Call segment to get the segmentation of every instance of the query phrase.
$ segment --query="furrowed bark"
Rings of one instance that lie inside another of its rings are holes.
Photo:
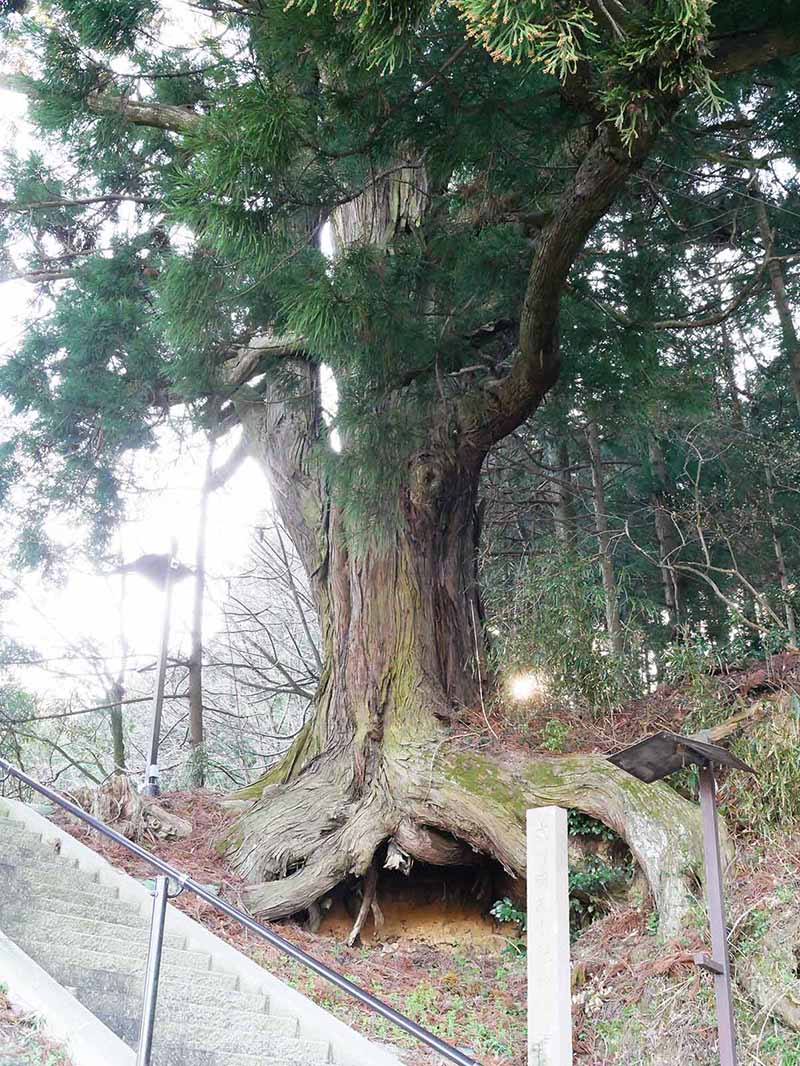
[[[423,160],[408,152],[409,158],[399,159],[397,163],[370,181],[362,191],[336,208],[331,215],[335,249],[340,252],[356,243],[367,243],[379,247],[386,247],[400,234],[413,231],[419,226],[428,208],[430,200],[428,176]]]

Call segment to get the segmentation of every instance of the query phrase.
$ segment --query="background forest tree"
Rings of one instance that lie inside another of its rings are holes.
[[[318,675],[312,713],[288,753],[239,795],[244,813],[227,842],[229,858],[252,881],[247,904],[268,918],[304,910],[343,879],[387,860],[463,865],[484,854],[523,874],[525,807],[555,801],[602,819],[625,838],[648,879],[667,931],[682,921],[701,856],[696,808],[665,785],[645,791],[593,754],[535,758],[503,745],[489,718],[498,676],[516,667],[539,668],[553,696],[583,715],[648,689],[689,660],[771,651],[797,642],[797,484],[800,353],[791,298],[797,225],[797,60],[800,14],[789,0],[507,4],[201,3],[209,33],[175,39],[166,11],[153,0],[59,0],[5,15],[6,84],[27,93],[42,149],[5,160],[2,276],[28,279],[41,296],[24,338],[0,371],[0,386],[17,416],[0,461],[5,504],[17,531],[17,565],[58,567],[64,560],[52,516],[81,513],[88,551],[103,555],[126,507],[122,465],[133,449],[153,449],[172,410],[184,410],[212,437],[238,433],[262,466],[318,615]]]

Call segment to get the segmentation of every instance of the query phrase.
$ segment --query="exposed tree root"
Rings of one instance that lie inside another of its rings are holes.
[[[391,832],[386,817],[388,799],[378,788],[354,801],[346,792],[344,781],[334,760],[284,786],[270,786],[259,801],[239,820],[226,842],[234,867],[254,884],[245,890],[245,902],[252,911],[267,919],[279,918],[308,908],[349,876],[364,876],[370,868],[376,850]]]
[[[526,877],[526,809],[551,804],[582,810],[614,829],[627,843],[645,875],[659,912],[661,933],[670,936],[677,932],[686,916],[695,887],[702,874],[702,833],[699,809],[663,783],[648,786],[617,769],[602,756],[586,755],[531,759],[508,751],[442,751],[433,767],[431,759],[421,765],[404,764],[407,795],[410,791],[420,821],[457,835],[476,850],[496,858],[512,875]],[[728,846],[723,828],[723,849]]]
[[[383,924],[383,917],[376,900],[378,877],[377,865],[373,860],[363,880],[363,896],[357,916],[347,941],[348,946],[352,947],[360,938],[362,928],[371,909],[372,909],[377,931]]]
[[[113,826],[131,840],[151,840],[157,837],[165,839],[183,838],[192,835],[192,826],[190,822],[168,811],[154,799],[138,793],[125,775],[115,775],[97,789],[81,789],[73,791],[72,795],[77,803],[95,817]]]
[[[745,732],[751,727],[758,724],[775,713],[788,713],[792,696],[791,691],[784,691],[776,694],[758,699],[745,709],[736,713],[721,723],[701,732],[699,736],[711,743],[719,744],[740,732]]]
[[[441,865],[477,864],[484,855],[496,859],[514,876],[526,876],[525,816],[527,808],[552,804],[579,809],[611,826],[627,843],[645,875],[659,912],[661,932],[671,937],[679,930],[702,872],[702,834],[698,808],[664,784],[645,785],[614,767],[603,756],[585,755],[533,759],[506,752],[441,749],[413,749],[386,756],[371,786],[354,801],[346,787],[347,776],[335,760],[317,760],[310,770],[285,786],[269,786],[238,823],[226,843],[233,865],[253,883],[246,891],[247,906],[269,920],[306,910],[348,876],[366,877],[372,869],[376,848],[388,840],[387,866],[408,869],[412,860]],[[364,903],[351,935],[358,935],[371,905],[369,885],[365,884]]]
[[[790,1029],[800,1032],[800,978],[798,974],[798,954],[800,950],[800,917],[793,906],[774,906],[770,912],[767,926],[755,944],[736,958],[735,977],[765,1016],[773,1016]]]

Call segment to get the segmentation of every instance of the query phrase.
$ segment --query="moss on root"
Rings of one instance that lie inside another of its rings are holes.
[[[289,749],[281,759],[257,780],[231,793],[228,799],[234,804],[241,802],[251,802],[259,799],[268,786],[284,784],[293,778],[296,774],[314,755],[319,754],[319,748],[313,728],[313,721],[309,721],[300,731]]]

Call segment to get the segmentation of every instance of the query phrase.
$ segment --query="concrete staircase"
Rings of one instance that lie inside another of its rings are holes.
[[[148,939],[151,898],[145,887],[109,865],[104,859],[24,805],[0,799],[0,930],[132,1049],[137,1045]],[[153,1066],[341,1066],[400,1066],[399,1061],[384,1048],[371,1044],[170,905],[168,912],[153,1049]]]

